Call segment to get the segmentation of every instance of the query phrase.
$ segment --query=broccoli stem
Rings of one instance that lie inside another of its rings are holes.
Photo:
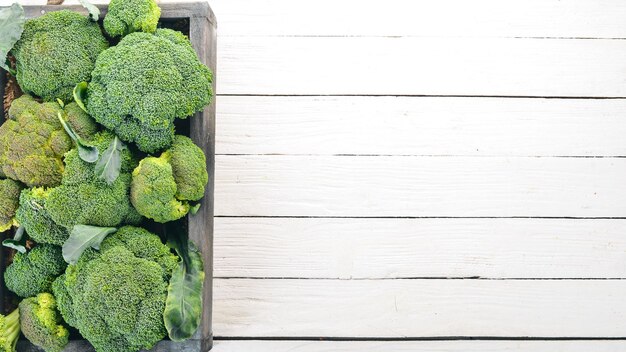
[[[17,343],[17,339],[20,333],[20,317],[19,308],[16,308],[15,310],[5,317],[5,324],[6,328],[4,331],[4,336],[7,341],[13,341],[13,347]]]

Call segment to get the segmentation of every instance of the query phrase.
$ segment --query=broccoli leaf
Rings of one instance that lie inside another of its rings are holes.
[[[191,207],[189,213],[190,211],[191,215],[196,215],[199,210],[201,206],[201,203],[198,203],[192,206]]]
[[[99,153],[97,147],[93,146],[86,145],[82,140],[73,130],[67,123],[63,118],[60,112],[58,114],[58,118],[65,130],[72,140],[76,143],[78,150],[79,155],[82,160],[89,163],[93,163],[97,161]]]
[[[100,11],[96,6],[92,4],[87,0],[79,0],[79,1],[83,7],[84,7],[88,10],[90,19],[95,22],[98,21],[100,15]]]
[[[24,232],[24,227],[19,227],[16,232],[13,238],[11,239],[7,239],[3,240],[2,245],[6,247],[14,249],[20,252],[21,253],[26,253],[26,248],[25,246],[26,242],[26,238],[23,236],[25,231]]]
[[[202,257],[193,242],[189,241],[186,231],[168,231],[168,246],[173,247],[181,258],[179,264],[173,271],[169,286],[164,313],[164,322],[170,339],[174,341],[182,341],[192,337],[201,322],[202,312],[202,294],[205,275],[203,265]]]
[[[87,112],[87,110],[84,104],[84,100],[86,99],[88,84],[87,82],[83,82],[79,83],[74,87],[73,94],[74,99],[79,107],[84,111]]]
[[[10,7],[0,9],[0,66],[13,74],[15,74],[8,63],[8,54],[15,44],[20,38],[24,29],[24,25],[26,20],[24,10],[19,3],[15,3]]]
[[[112,227],[100,227],[84,225],[75,225],[72,229],[69,239],[62,245],[62,253],[65,261],[70,264],[75,264],[86,249],[90,247],[99,250],[101,242],[105,239],[106,236],[117,231],[117,229]]]
[[[95,166],[95,172],[98,178],[103,179],[109,186],[116,180],[120,173],[121,165],[121,153],[126,147],[122,141],[117,137],[116,135],[106,150],[102,153]]]

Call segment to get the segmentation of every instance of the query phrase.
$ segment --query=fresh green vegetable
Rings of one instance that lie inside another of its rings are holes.
[[[27,253],[26,244],[26,238],[25,234],[24,227],[19,227],[16,231],[13,238],[8,238],[2,241],[2,245],[6,247],[14,249],[21,253]]]
[[[121,156],[123,151],[126,147],[123,142],[120,141],[116,135],[108,147],[101,156],[95,166],[95,172],[98,178],[105,181],[109,186],[118,178],[121,168]]]
[[[96,6],[92,4],[87,0],[79,0],[80,4],[88,10],[89,16],[92,21],[97,22],[99,19],[100,14],[100,10]]]
[[[45,244],[41,244],[24,254],[17,252],[12,262],[5,270],[4,276],[6,287],[20,297],[30,297],[43,292],[49,292],[52,284],[56,277],[62,274],[67,265],[62,256],[61,247]]]
[[[40,97],[47,101],[54,101],[58,98],[66,102],[72,101],[72,92],[77,83],[84,81],[89,81],[91,76],[97,56],[108,47],[108,43],[104,37],[97,23],[93,22],[87,17],[75,12],[67,10],[49,12],[37,18],[31,19],[26,22],[22,35],[13,48],[11,52],[16,58],[17,80],[23,91]]]
[[[182,341],[190,338],[196,331],[200,324],[202,316],[202,294],[205,275],[203,265],[202,257],[193,243],[189,240],[185,232],[172,230],[169,234],[168,245],[176,250],[181,259],[178,265],[174,270],[169,284],[165,310],[163,314],[165,323],[170,339],[174,341]]]
[[[16,225],[15,214],[19,204],[19,199],[20,193],[23,187],[19,182],[9,179],[0,179],[0,233],[9,230],[12,226]]]
[[[67,323],[80,331],[81,335],[89,341],[98,352],[132,352],[151,348],[167,334],[163,319],[168,282],[173,270],[177,265],[179,259],[161,241],[159,237],[141,228],[126,226],[105,238],[99,251],[90,248],[85,251],[76,265],[69,265],[65,273],[54,282],[53,291],[57,299],[59,310]]]
[[[59,121],[70,138],[73,140],[77,147],[79,155],[81,159],[87,162],[92,163],[98,160],[99,152],[97,147],[87,145],[73,130],[69,125],[63,118],[60,112],[57,115]]]
[[[109,2],[108,11],[103,23],[105,31],[112,37],[123,36],[133,32],[140,32],[154,33],[156,30],[161,11],[155,0],[113,0]]]
[[[69,340],[69,331],[62,323],[61,317],[56,308],[56,301],[53,295],[49,293],[41,293],[36,296],[24,299],[19,304],[21,331],[28,340],[35,345],[40,347],[47,352],[61,352],[67,344]]]
[[[191,207],[188,201],[197,201],[203,197],[205,188],[208,181],[208,174],[206,170],[206,159],[204,153],[188,137],[177,135],[171,148],[161,154],[160,158],[148,157],[142,160],[134,171],[131,187],[131,202],[140,214],[146,217],[162,223],[176,220],[186,215]]]
[[[19,307],[7,315],[0,315],[0,352],[16,352],[16,347],[17,341],[20,335],[20,314]]]
[[[62,247],[63,259],[70,264],[76,264],[84,250],[91,247],[98,250],[102,241],[104,240],[106,236],[118,230],[116,228],[108,227],[99,227],[83,225],[75,225],[72,230],[69,238]]]
[[[57,225],[52,219],[46,208],[46,204],[50,189],[39,187],[30,189],[23,189],[19,197],[19,207],[16,213],[16,219],[19,223],[21,228],[25,229],[31,239],[38,243],[52,244],[60,246],[69,238],[69,232],[67,228]]]
[[[25,13],[21,5],[17,2],[8,7],[0,9],[0,67],[12,73],[13,71],[8,63],[8,54],[15,44],[20,38],[24,29],[24,25],[26,21]]]
[[[120,139],[126,142],[134,142],[140,150],[149,153],[155,153],[170,146],[174,136],[174,119],[185,118],[202,109],[210,102],[212,94],[212,72],[199,61],[188,39],[179,32],[167,29],[159,29],[153,34],[139,32],[130,34],[123,38],[119,44],[106,50],[99,55],[88,88],[86,103],[87,110],[97,121],[117,134]]]
[[[108,227],[115,227],[121,224],[135,224],[141,222],[141,217],[132,206],[129,200],[129,194],[131,178],[131,172],[137,164],[136,158],[127,147],[121,153],[121,171],[119,177],[110,185],[98,178],[95,172],[95,164],[86,162],[80,158],[75,148],[65,154],[65,170],[61,186],[50,189],[45,207],[54,222],[69,229],[78,224]],[[106,149],[114,138],[114,135],[107,131],[98,132],[89,143],[102,150]]]
[[[75,130],[92,131],[97,128],[94,121],[78,108],[75,103],[69,104],[63,109],[56,103],[39,103],[30,96],[24,95],[13,101],[8,113],[8,118],[0,127],[0,175],[9,178],[20,181],[29,187],[40,186],[57,186],[60,182],[64,168],[62,159],[64,155],[72,146],[71,140],[64,130],[57,116],[61,113],[64,118]]]

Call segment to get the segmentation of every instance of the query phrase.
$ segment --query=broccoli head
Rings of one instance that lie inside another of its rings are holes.
[[[112,227],[122,224],[134,224],[141,221],[141,217],[132,206],[129,200],[129,193],[131,178],[131,173],[137,162],[130,149],[126,148],[122,151],[122,157],[120,175],[110,186],[95,175],[95,164],[85,162],[80,158],[76,149],[69,151],[65,157],[65,172],[63,176],[61,186],[50,189],[45,204],[45,208],[53,221],[58,224],[69,229],[77,224]],[[99,151],[105,151],[115,136],[106,130],[96,134],[89,143],[97,147]]]
[[[46,203],[50,190],[38,187],[39,188],[24,189],[19,196],[19,207],[16,213],[16,220],[25,230],[31,239],[38,243],[52,244],[61,246],[69,237],[69,230],[55,223],[52,219],[46,208]]]
[[[171,148],[162,153],[160,157],[147,157],[142,160],[132,174],[131,193],[131,202],[140,214],[157,222],[163,223],[176,220],[186,215],[190,209],[189,201],[197,201],[203,197],[205,188],[208,182],[208,174],[206,168],[206,158],[201,149],[192,142],[188,137],[177,135]]]
[[[161,11],[154,0],[112,0],[109,4],[107,14],[103,22],[105,30],[111,37],[122,36],[135,32],[139,32],[154,33],[156,30]]]
[[[16,346],[20,333],[20,312],[18,307],[14,311],[7,315],[0,315],[0,352],[16,352]]]
[[[116,133],[123,141],[136,143],[139,149],[147,153],[157,152],[170,146],[174,136],[174,119],[185,118],[200,110],[210,102],[212,94],[212,72],[199,61],[189,41],[182,33],[167,29],[157,29],[154,35],[140,32],[130,34],[123,38],[119,44],[106,50],[99,55],[88,87],[85,101],[88,112],[98,122]]]
[[[8,119],[0,126],[0,175],[9,178],[20,181],[29,187],[40,186],[57,186],[60,182],[64,168],[62,159],[64,154],[72,148],[72,142],[58,119],[58,113],[62,115],[75,130],[85,133],[95,131],[97,125],[91,118],[74,103],[69,104],[63,109],[56,103],[39,103],[30,96],[24,95],[12,102],[8,115]]]
[[[172,272],[179,260],[157,236],[141,228],[126,226],[106,238],[102,243],[99,251],[89,249],[84,252],[76,265],[68,266],[66,273],[58,278],[53,285],[53,291],[57,299],[59,310],[67,323],[78,329],[82,336],[92,344],[97,352],[131,352],[151,348],[167,335],[163,319],[168,283]]]
[[[49,293],[41,293],[34,297],[26,298],[19,303],[20,319],[21,330],[25,337],[33,344],[42,348],[47,352],[61,352],[67,344],[69,339],[69,332],[67,328],[62,325],[62,319],[56,308],[56,301],[53,295]]]
[[[0,179],[0,232],[8,231],[15,223],[15,215],[19,205],[20,192],[23,187],[19,182],[9,179]]]
[[[61,247],[47,244],[40,244],[35,247],[26,253],[17,252],[13,259],[13,261],[5,270],[4,276],[6,287],[11,291],[21,297],[31,297],[41,293],[50,291],[52,283],[57,277],[63,273],[67,265],[62,256],[62,252]]]
[[[108,47],[108,43],[104,37],[97,23],[93,22],[86,16],[67,10],[62,10],[48,13],[36,18],[31,19],[26,22],[22,36],[11,51],[16,60],[17,80],[21,88],[25,92],[39,96],[46,101],[53,101],[58,98],[66,102],[71,102],[73,89],[77,83],[90,80],[91,74],[98,54]]]

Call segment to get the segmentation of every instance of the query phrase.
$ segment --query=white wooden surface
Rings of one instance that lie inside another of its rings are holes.
[[[591,352],[622,352],[626,347],[626,343],[622,341],[484,341],[433,341],[383,342],[335,342],[301,341],[217,341],[215,345],[215,351],[224,352],[240,352],[244,351],[265,352],[379,352],[383,351],[404,352]]]
[[[217,352],[277,351],[332,352],[371,351],[624,351],[626,338],[626,142],[626,2],[619,0],[388,0],[210,0],[219,22],[217,125],[214,320]],[[496,337],[504,340],[472,341],[477,337]],[[344,341],[314,341],[330,337]],[[411,340],[439,337],[437,341]],[[41,4],[43,0],[22,1]]]

